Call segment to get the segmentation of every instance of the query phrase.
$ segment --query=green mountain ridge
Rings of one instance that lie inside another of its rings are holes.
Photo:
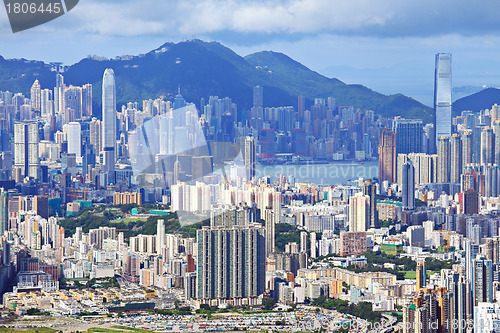
[[[392,117],[398,115],[409,118],[418,118],[428,121],[432,121],[432,109],[410,98],[400,94],[386,96],[361,85],[348,85],[335,78],[328,78],[313,71],[282,53],[267,51],[258,52],[242,58],[230,49],[217,42],[206,42],[199,40],[192,40],[178,43],[167,43],[145,54],[131,57],[102,60],[86,58],[72,65],[64,74],[66,84],[81,85],[88,83],[93,83],[94,114],[100,115],[102,76],[106,68],[112,68],[115,73],[118,109],[127,102],[160,97],[172,98],[177,92],[179,86],[185,99],[198,105],[201,98],[207,100],[209,96],[230,97],[237,104],[240,111],[250,109],[252,105],[252,88],[257,85],[264,86],[264,103],[267,107],[297,105],[297,96],[304,95],[310,104],[317,97],[333,97],[337,99],[337,105],[350,105],[362,109],[370,109],[385,117]],[[50,65],[37,61],[15,60],[6,60],[0,57],[0,90],[7,90],[24,93],[29,97],[29,90],[34,79],[38,78],[43,88],[53,87],[55,83],[55,72],[50,70]]]

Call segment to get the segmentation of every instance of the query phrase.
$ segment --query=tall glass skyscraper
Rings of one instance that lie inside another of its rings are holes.
[[[437,144],[437,139],[443,136],[450,137],[451,135],[451,120],[452,116],[451,111],[452,107],[451,92],[452,94],[451,75],[451,54],[445,53],[436,53],[435,72],[435,85],[434,100],[435,122],[436,142]]]
[[[409,160],[402,165],[402,206],[403,210],[413,210],[415,207],[415,168],[411,160]]]
[[[423,138],[423,128],[421,120],[406,119],[398,117],[393,120],[393,131],[396,135],[396,154],[420,153],[424,150],[422,148]]]
[[[102,132],[102,149],[106,151],[106,148],[115,148],[116,142],[116,99],[115,82],[114,71],[109,68],[105,70],[103,77],[102,94],[102,117],[103,121]]]

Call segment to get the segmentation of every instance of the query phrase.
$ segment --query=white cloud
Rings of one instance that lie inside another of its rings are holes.
[[[404,36],[435,35],[451,33],[480,34],[486,31],[499,31],[496,14],[500,8],[500,2],[481,0],[474,1],[456,0],[428,0],[412,1],[390,0],[253,0],[201,0],[161,1],[146,0],[136,1],[114,1],[84,0],[72,12],[76,31],[126,36],[150,34],[186,34],[222,32],[226,31],[268,34],[279,33],[292,34],[296,33],[305,34],[329,33],[380,36]]]

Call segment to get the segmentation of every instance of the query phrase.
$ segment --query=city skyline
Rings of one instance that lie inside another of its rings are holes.
[[[87,0],[55,21],[14,35],[2,33],[5,24],[0,11],[0,43],[9,40],[7,53],[34,54],[32,36],[46,35],[39,57],[77,57],[82,49],[106,52],[144,48],[133,56],[106,58],[91,56],[69,69],[57,63],[0,60],[0,290],[3,324],[9,328],[46,327],[90,333],[96,325],[109,332],[141,330],[183,332],[227,331],[328,332],[353,330],[367,332],[483,332],[500,321],[500,98],[492,88],[453,105],[455,84],[475,84],[487,77],[496,79],[500,37],[491,37],[500,31],[495,18],[497,4],[423,0],[420,4],[396,1],[260,0],[202,0],[194,2],[122,2]],[[386,96],[358,84],[350,85],[314,73],[314,69],[334,70],[367,64],[362,83],[381,77],[378,87],[434,96],[429,108],[404,95]],[[181,33],[223,42],[206,42],[197,38],[143,48],[162,39],[182,39]],[[279,53],[263,52],[244,58],[238,55],[262,47],[288,50],[293,59]],[[456,88],[465,94],[476,88]],[[476,106],[459,106],[474,99]],[[64,28],[71,21],[74,32]]]

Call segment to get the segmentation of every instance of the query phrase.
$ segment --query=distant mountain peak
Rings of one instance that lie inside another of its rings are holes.
[[[495,103],[500,105],[500,89],[491,87],[490,88],[486,88],[478,92],[465,97],[459,99],[454,102],[452,107],[453,115],[456,116],[460,115],[462,111],[471,111],[478,112],[484,109],[490,109]]]

